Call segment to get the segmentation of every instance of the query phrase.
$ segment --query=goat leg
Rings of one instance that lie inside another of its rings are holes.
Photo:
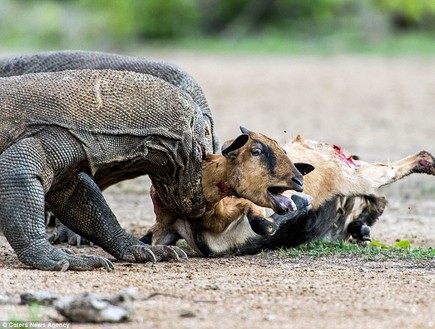
[[[260,235],[273,235],[276,231],[278,229],[278,225],[277,225],[272,221],[264,217],[264,212],[263,210],[263,214],[259,213],[256,208],[257,206],[250,208],[247,213],[246,216],[247,217],[252,230],[257,234]]]
[[[361,166],[357,169],[362,176],[371,181],[372,188],[376,188],[393,183],[413,173],[422,173],[431,175],[435,175],[435,158],[429,153],[425,151],[422,151],[417,154],[397,161],[390,164],[380,163],[374,163],[368,164],[361,161],[357,161],[356,163]]]

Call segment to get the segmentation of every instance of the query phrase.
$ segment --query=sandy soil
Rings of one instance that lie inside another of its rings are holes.
[[[72,328],[310,328],[319,327],[342,328],[435,328],[435,278],[434,261],[391,260],[380,262],[367,261],[360,257],[343,256],[303,258],[285,257],[273,252],[254,256],[213,259],[192,258],[179,263],[131,264],[115,262],[116,270],[109,273],[104,271],[53,273],[33,270],[19,263],[4,237],[0,237],[0,320],[7,320],[16,315],[24,321],[30,317],[28,307],[16,305],[20,293],[30,290],[49,290],[61,296],[89,291],[109,295],[128,287],[136,287],[138,296],[134,315],[130,323],[107,325],[76,325]],[[390,58],[343,56],[322,58],[312,57],[215,55],[206,54],[141,52],[147,57],[176,63],[192,74],[203,87],[213,111],[217,130],[223,141],[236,136],[240,125],[265,133],[283,142],[299,132],[308,138],[337,144],[369,161],[396,160],[424,149],[435,153],[434,135],[435,121],[435,58]],[[426,176],[413,176],[381,190],[389,199],[389,205],[380,221],[373,228],[372,238],[389,244],[401,239],[410,239],[412,246],[435,247],[435,232],[433,223],[435,212],[435,178]],[[154,219],[148,196],[149,184],[145,177],[111,187],[105,195],[124,227],[139,236]],[[106,255],[99,248],[73,248],[76,252]],[[42,308],[43,319],[60,318],[52,309]]]

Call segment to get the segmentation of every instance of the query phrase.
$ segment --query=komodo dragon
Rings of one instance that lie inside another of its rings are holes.
[[[220,152],[219,140],[214,128],[212,114],[203,91],[197,82],[186,72],[176,65],[169,63],[148,60],[140,57],[98,52],[86,51],[55,51],[51,52],[44,52],[0,58],[0,77],[7,77],[40,72],[55,72],[67,70],[88,69],[98,70],[109,69],[142,73],[148,74],[160,78],[184,91],[191,96],[193,100],[198,106],[202,113],[205,127],[205,140],[204,145],[206,154]],[[67,229],[62,224],[50,238],[52,242],[56,241],[61,242],[67,241],[73,244],[78,244],[87,243],[86,239],[77,236]],[[109,186],[99,186],[102,191]]]
[[[171,247],[146,245],[123,230],[105,201],[98,187],[110,186],[122,180],[148,174],[163,204],[184,217],[199,217],[204,211],[204,198],[201,187],[201,162],[205,149],[205,127],[201,110],[188,94],[173,85],[151,75],[109,70],[79,70],[71,71],[29,74],[0,79],[0,106],[2,113],[0,125],[0,227],[21,262],[39,269],[48,270],[88,270],[99,267],[112,268],[111,262],[103,257],[73,255],[50,245],[45,236],[44,213],[47,209],[74,231],[98,245],[118,259],[133,262],[177,258],[181,250]]]
[[[206,153],[220,153],[219,140],[215,132],[213,123],[212,114],[203,91],[197,82],[186,72],[179,67],[170,63],[147,60],[141,57],[107,53],[87,51],[54,51],[52,52],[45,52],[0,58],[0,77],[6,77],[41,72],[54,72],[67,70],[88,69],[98,70],[109,69],[149,74],[162,79],[188,93],[199,107],[204,117],[206,132]]]

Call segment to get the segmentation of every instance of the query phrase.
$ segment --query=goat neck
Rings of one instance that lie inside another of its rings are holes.
[[[202,182],[203,192],[208,203],[216,203],[225,197],[230,196],[237,196],[237,194],[228,182],[228,176],[227,163],[228,159],[221,155],[215,154],[210,154],[203,160],[202,167]]]

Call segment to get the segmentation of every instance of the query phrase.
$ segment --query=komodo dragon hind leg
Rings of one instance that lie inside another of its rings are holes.
[[[12,145],[0,155],[0,194],[0,227],[8,241],[16,253],[20,261],[26,264],[42,270],[59,270],[64,271],[68,269],[79,270],[88,270],[101,267],[109,269],[114,268],[109,260],[99,256],[75,255],[56,248],[49,244],[46,238],[45,225],[44,189],[41,178],[45,163],[44,152],[38,140],[31,138],[26,138]]]
[[[50,212],[49,215],[53,221],[52,225],[54,228],[50,235],[49,234],[48,241],[52,244],[67,243],[70,245],[79,247],[83,245],[89,245],[93,246],[92,242],[82,237],[71,230],[63,224],[53,215]]]
[[[151,246],[143,243],[138,239],[124,230],[119,224],[115,216],[107,204],[99,188],[90,176],[85,173],[80,173],[69,188],[64,192],[59,192],[50,198],[56,200],[52,210],[56,217],[68,227],[85,238],[95,243],[120,260],[131,262],[136,262],[168,260],[179,260],[180,256],[184,258],[185,254],[179,247],[160,246],[162,245]]]

